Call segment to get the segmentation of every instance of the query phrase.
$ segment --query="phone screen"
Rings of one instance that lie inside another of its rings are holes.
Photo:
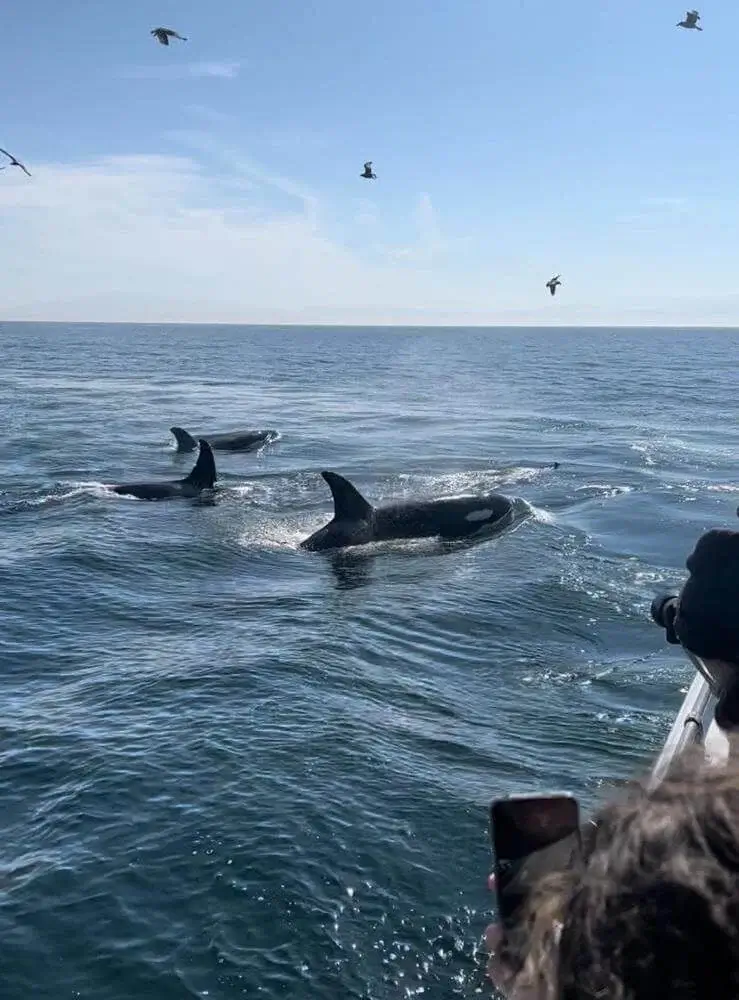
[[[539,876],[566,865],[580,843],[578,800],[571,795],[559,794],[546,796],[517,796],[496,800],[491,804],[491,835],[495,859],[496,888],[499,914],[504,930],[511,930],[532,885]],[[562,841],[561,851],[540,853]]]

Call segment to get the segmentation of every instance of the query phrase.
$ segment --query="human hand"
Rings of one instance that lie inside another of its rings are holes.
[[[487,973],[495,989],[507,1000],[541,1000],[539,994],[529,986],[524,985],[505,961],[500,954],[503,937],[503,931],[500,922],[496,921],[487,926],[484,935],[486,947],[488,951]],[[488,887],[490,891],[495,892],[495,875],[491,874],[488,878]]]

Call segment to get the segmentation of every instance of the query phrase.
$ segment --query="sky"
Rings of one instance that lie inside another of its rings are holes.
[[[31,179],[15,168],[0,171],[0,320],[391,325],[739,325],[739,4],[720,0],[701,7],[703,33],[676,28],[685,5],[661,0],[506,0],[376,0],[364,4],[335,0],[131,0],[115,6],[91,0],[29,0],[3,9],[0,144],[29,166]],[[170,26],[189,39],[163,47],[148,32]],[[563,285],[552,299],[544,283],[559,272]],[[378,180],[358,176],[371,158]]]

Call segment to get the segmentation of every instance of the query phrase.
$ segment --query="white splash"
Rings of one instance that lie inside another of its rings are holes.
[[[527,504],[532,516],[537,522],[547,524],[553,524],[557,523],[556,517],[553,512],[538,507],[532,504]]]

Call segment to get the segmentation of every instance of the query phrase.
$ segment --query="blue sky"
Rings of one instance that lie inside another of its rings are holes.
[[[8,319],[234,322],[521,324],[739,324],[739,60],[739,6],[722,0],[701,8],[703,33],[677,29],[685,6],[661,0],[642,2],[457,0],[446,5],[420,0],[375,0],[371,5],[322,0],[306,5],[290,0],[131,0],[113,7],[87,0],[32,0],[3,10],[0,144],[28,164],[31,181],[15,169],[0,172],[0,317]],[[148,33],[156,25],[172,26],[190,40],[163,48]],[[562,272],[563,288],[552,300],[543,285],[554,272]],[[359,179],[364,159],[373,159],[378,181]]]

